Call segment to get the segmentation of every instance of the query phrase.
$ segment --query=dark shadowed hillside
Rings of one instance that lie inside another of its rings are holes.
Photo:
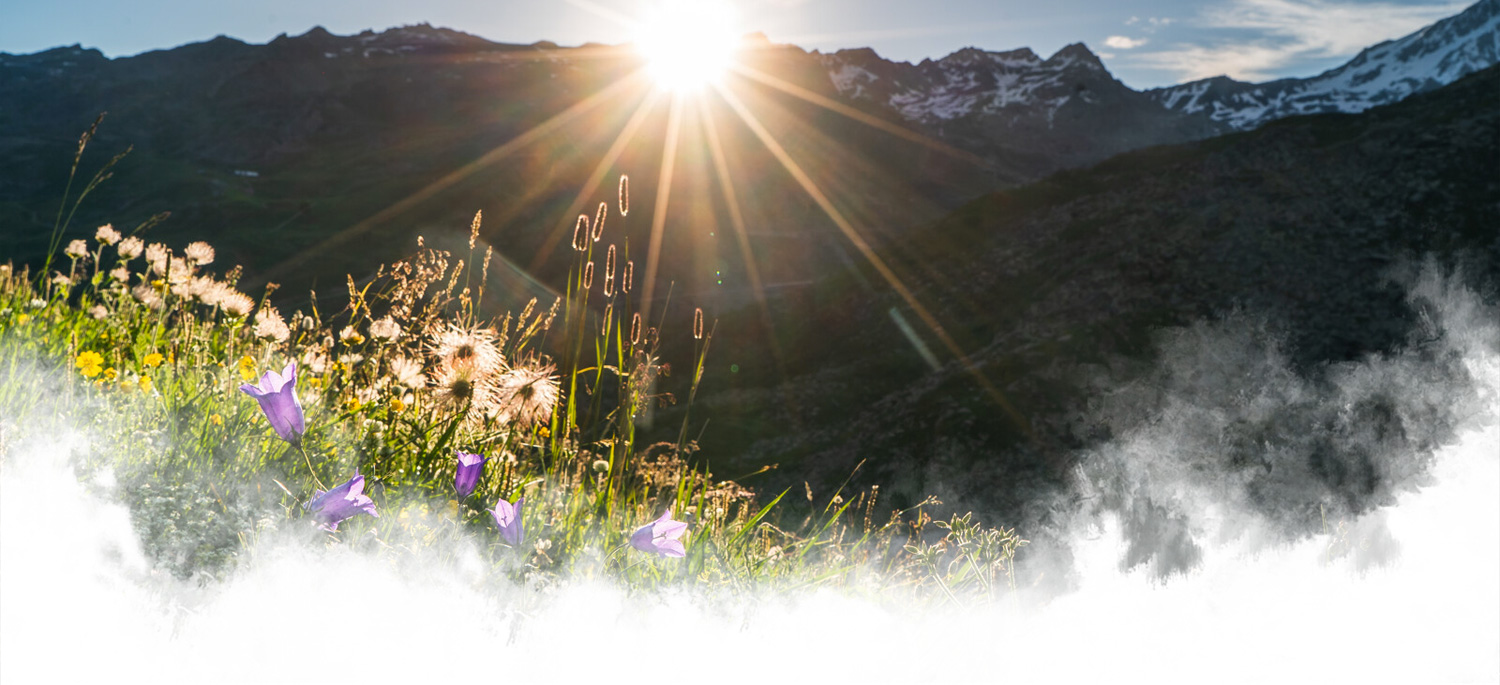
[[[1064,481],[1074,449],[1108,437],[1107,429],[1078,420],[1100,376],[1122,384],[1150,365],[1156,331],[1238,311],[1279,331],[1292,361],[1311,375],[1323,364],[1402,346],[1421,325],[1404,301],[1405,288],[1392,280],[1403,266],[1430,256],[1491,293],[1500,267],[1500,70],[1491,68],[1437,91],[1360,114],[1290,118],[1250,132],[1192,144],[1131,152],[1087,170],[1061,173],[1032,186],[990,194],[882,252],[1015,412],[994,401],[908,307],[864,268],[803,298],[779,298],[772,306],[788,381],[781,385],[759,381],[775,377],[778,360],[749,343],[757,334],[748,314],[723,326],[706,387],[712,389],[695,416],[711,421],[703,440],[706,454],[735,454],[735,468],[771,461],[798,480],[809,470],[834,483],[867,459],[859,480],[894,484],[898,500],[938,488],[995,506],[1005,520],[1020,522],[1030,496]],[[932,373],[896,323],[897,311],[941,362]]]

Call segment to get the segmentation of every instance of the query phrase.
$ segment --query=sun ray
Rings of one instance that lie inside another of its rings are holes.
[[[966,161],[985,168],[992,168],[992,163],[972,153],[959,149],[893,123],[879,118],[743,64],[735,64],[730,67],[733,72],[857,121],[949,156]]]
[[[751,286],[761,317],[763,329],[774,361],[781,378],[787,377],[784,358],[776,334],[758,265],[749,242],[747,227],[734,186],[731,180],[725,153],[716,126],[705,99],[699,98],[697,102],[700,122],[702,122],[719,187],[723,196]],[[800,414],[795,407],[795,396],[789,391],[784,393],[785,400],[791,408],[788,414],[795,423]]]
[[[720,86],[715,89],[746,125],[851,243],[897,293],[979,384],[1029,437],[1034,435],[1029,423],[973,363],[937,319],[872,248],[859,232],[832,203],[812,179],[738,98],[726,87]]]
[[[675,168],[676,155],[681,126],[683,94],[674,92],[668,121],[667,136],[663,148],[663,154],[649,241],[640,308],[643,321],[649,322],[658,266],[660,248],[665,226],[668,205]]]
[[[648,115],[654,110],[662,94],[653,88],[642,101],[611,145],[565,213],[566,221],[557,231],[551,233],[531,261],[530,269],[535,272],[544,264],[565,237],[571,236],[574,225],[574,219],[583,209],[585,205],[598,189],[604,178],[614,166],[625,149],[633,139]]]
[[[402,199],[285,260],[267,270],[256,282],[261,283],[269,282],[301,266],[337,245],[355,237],[404,212],[483,169],[535,142],[581,115],[605,103],[633,85],[639,87],[643,78],[642,72],[637,72],[572,105],[516,137]]]

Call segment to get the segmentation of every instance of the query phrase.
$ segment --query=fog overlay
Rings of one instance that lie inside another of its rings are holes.
[[[1430,268],[1408,281],[1422,323],[1406,349],[1302,376],[1291,370],[1267,329],[1249,315],[1162,333],[1162,363],[1147,380],[1102,389],[1089,417],[1110,426],[1113,438],[1081,455],[1076,491],[1059,503],[1050,529],[1019,532],[1038,541],[1020,567],[1013,601],[974,607],[955,600],[919,606],[835,591],[707,596],[687,590],[652,595],[585,579],[543,588],[494,582],[477,551],[487,540],[380,554],[289,524],[246,541],[237,569],[226,580],[184,581],[150,563],[108,469],[78,477],[73,459],[92,439],[43,409],[22,417],[1,406],[3,420],[46,427],[0,446],[0,682],[84,682],[101,676],[115,682],[436,682],[445,679],[654,682],[686,676],[730,683],[835,678],[875,682],[1055,682],[1127,677],[1172,682],[1355,681],[1435,682],[1500,680],[1500,355],[1500,314],[1455,278]]]

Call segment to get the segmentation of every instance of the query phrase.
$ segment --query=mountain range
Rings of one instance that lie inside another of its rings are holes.
[[[1399,346],[1413,321],[1399,293],[1381,275],[1401,258],[1430,254],[1489,279],[1500,265],[1496,0],[1484,1],[1403,39],[1371,47],[1347,64],[1317,77],[1255,85],[1216,79],[1143,92],[1125,86],[1081,43],[1044,58],[1027,49],[995,53],[972,48],[916,64],[885,60],[869,49],[822,53],[752,38],[727,84],[853,228],[969,357],[959,361],[849,245],[844,233],[725,102],[711,98],[684,113],[660,272],[675,284],[668,317],[687,322],[696,306],[722,322],[693,421],[712,420],[702,445],[718,469],[781,463],[765,486],[840,480],[867,459],[860,481],[884,483],[898,505],[940,484],[1014,522],[1027,521],[1030,496],[1067,478],[1070,451],[1099,437],[1098,427],[1074,423],[1094,371],[1138,368],[1153,356],[1153,332],[1239,308],[1278,322],[1301,369]],[[320,29],[254,46],[227,37],[115,60],[76,45],[0,61],[0,258],[38,262],[55,218],[80,133],[101,110],[109,113],[83,162],[84,173],[133,145],[110,179],[81,206],[69,237],[86,237],[101,222],[127,227],[171,211],[147,237],[177,245],[206,238],[254,284],[275,281],[284,311],[306,306],[309,288],[338,308],[345,280],[412,252],[417,239],[461,250],[475,210],[484,210],[480,239],[496,248],[495,307],[554,292],[575,258],[566,246],[579,211],[613,198],[616,175],[632,176],[632,213],[609,224],[606,240],[644,244],[658,193],[670,108],[631,81],[640,59],[623,47],[498,44],[453,30],[423,25],[341,37]],[[750,233],[736,242],[710,157],[708,122],[715,122]],[[747,272],[753,261],[768,289],[768,314],[755,309]],[[1007,401],[1003,408],[972,377],[977,369]],[[610,161],[615,136],[634,126],[634,138]],[[668,360],[690,358],[688,350],[664,338]],[[610,181],[586,194],[591,177]]]

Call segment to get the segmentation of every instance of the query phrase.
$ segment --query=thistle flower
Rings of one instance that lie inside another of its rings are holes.
[[[295,394],[296,384],[296,371],[295,362],[289,362],[280,374],[269,370],[262,376],[258,385],[244,384],[239,389],[255,398],[275,431],[280,438],[294,445],[299,444],[306,429],[303,410]]]
[[[434,378],[434,397],[455,410],[465,411],[467,420],[476,422],[494,414],[497,407],[494,390],[488,377],[480,374],[472,367],[464,366],[442,365]]]
[[[422,372],[421,363],[405,357],[393,357],[390,362],[390,370],[392,375],[398,383],[413,389],[419,389],[426,385],[426,379]]]
[[[122,238],[121,233],[113,228],[112,224],[107,224],[97,228],[95,237],[98,242],[109,245],[113,245],[119,242]]]
[[[117,252],[122,259],[129,260],[138,257],[142,254],[144,248],[144,244],[142,240],[133,236],[122,239],[117,246]]]
[[[685,548],[680,539],[687,529],[687,523],[672,520],[672,510],[668,509],[660,518],[637,529],[630,537],[630,545],[640,551],[657,554],[664,557],[685,557]]]
[[[69,257],[76,259],[85,258],[88,254],[88,247],[86,241],[79,239],[73,239],[66,247],[64,253]]]
[[[522,519],[522,508],[524,504],[524,497],[517,499],[514,506],[502,498],[498,500],[494,509],[486,510],[491,512],[503,540],[513,547],[519,547],[524,539],[524,535]]]
[[[254,301],[248,296],[226,285],[226,291],[220,294],[218,305],[226,312],[233,316],[242,318],[248,315],[254,307]]]
[[[255,314],[254,336],[271,340],[280,343],[286,341],[290,335],[290,330],[275,307],[267,307],[263,308]]]
[[[205,242],[199,241],[195,241],[187,245],[184,251],[187,260],[194,265],[204,265],[212,263],[216,257],[214,248]]]
[[[465,367],[474,371],[479,376],[488,376],[504,368],[504,360],[495,344],[496,334],[494,330],[479,328],[464,328],[449,324],[447,329],[437,334],[431,347],[437,356],[445,365],[453,367]]]
[[[372,499],[363,493],[365,478],[356,472],[350,480],[328,491],[316,490],[314,498],[303,506],[311,512],[314,519],[320,523],[319,527],[330,532],[336,532],[338,524],[362,512],[379,518],[378,513]]]
[[[559,399],[559,385],[557,379],[552,375],[555,369],[552,365],[528,365],[508,371],[499,378],[497,393],[505,412],[524,426],[548,422]]]
[[[470,453],[459,451],[457,455],[457,467],[454,487],[460,498],[466,498],[472,494],[482,474],[486,458],[479,454]]]
[[[402,332],[401,328],[392,317],[388,316],[373,322],[370,326],[370,334],[373,338],[387,342],[396,340],[400,337]]]

